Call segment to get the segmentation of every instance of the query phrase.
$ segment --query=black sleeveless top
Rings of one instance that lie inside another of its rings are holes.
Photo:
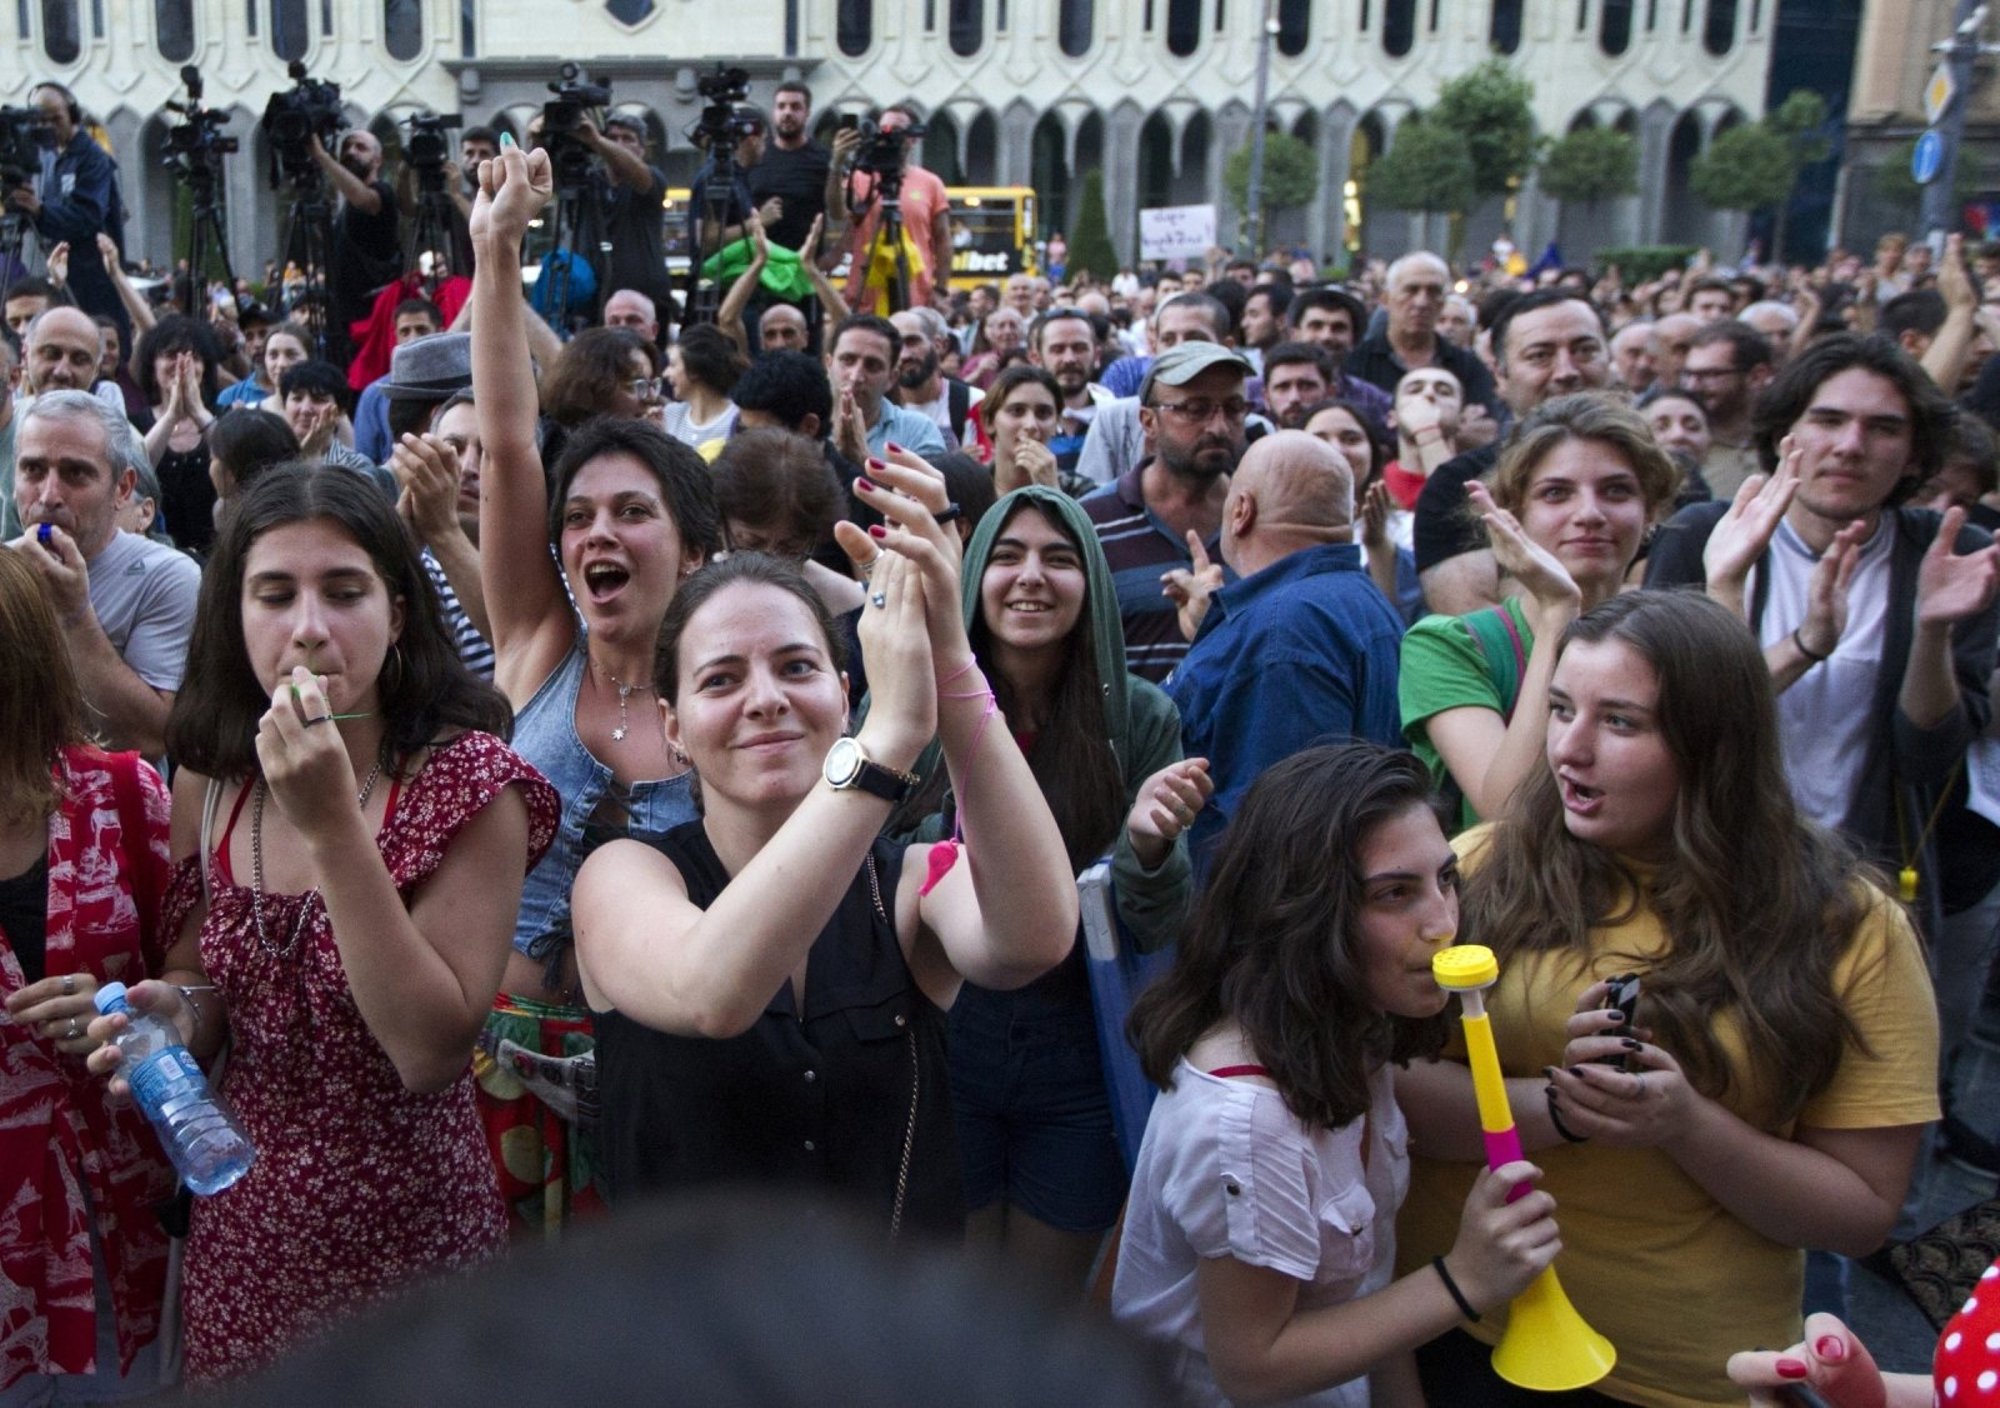
[[[614,1203],[661,1191],[740,1184],[798,1184],[852,1203],[887,1230],[893,1215],[906,1144],[910,1152],[902,1221],[906,1229],[947,1236],[962,1233],[965,1211],[949,1088],[945,1014],[919,989],[904,960],[892,920],[904,847],[879,839],[809,953],[803,1018],[795,1007],[789,979],[781,985],[754,1026],[738,1037],[718,1040],[663,1034],[614,1011],[594,1014],[606,1192]],[[695,905],[707,908],[730,880],[697,820],[675,828],[654,844],[675,864]]]

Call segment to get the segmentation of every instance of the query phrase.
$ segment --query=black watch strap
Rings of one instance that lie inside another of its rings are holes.
[[[902,773],[872,761],[864,759],[852,783],[853,787],[898,805],[912,793],[917,779],[913,775]]]

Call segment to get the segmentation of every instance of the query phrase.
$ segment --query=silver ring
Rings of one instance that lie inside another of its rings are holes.
[[[65,974],[62,978],[61,993],[65,996],[73,996],[75,991],[75,979],[73,974]]]
[[[886,594],[878,592],[870,595],[869,599],[872,605],[879,609],[886,608]]]
[[[70,1021],[69,1027],[66,1035],[69,1040],[79,1039],[84,1034],[79,1018],[73,1016]]]

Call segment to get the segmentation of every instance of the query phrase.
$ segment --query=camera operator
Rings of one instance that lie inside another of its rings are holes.
[[[382,177],[384,158],[381,142],[367,129],[356,128],[343,133],[338,140],[338,156],[328,153],[316,132],[311,138],[311,154],[341,199],[332,221],[327,273],[328,313],[326,333],[329,359],[344,369],[352,357],[351,324],[370,315],[375,294],[402,274],[400,216],[394,190]]]
[[[640,117],[614,112],[604,119],[602,130],[587,114],[578,116],[570,134],[602,162],[602,173],[592,173],[600,235],[580,242],[578,250],[597,268],[599,289],[604,296],[620,288],[641,291],[661,306],[668,295],[665,273],[662,202],[667,180],[664,172],[646,162],[646,130]]]
[[[766,125],[762,112],[753,105],[738,102],[731,110],[729,130],[735,137],[732,153],[731,189],[721,229],[709,229],[706,222],[709,187],[717,179],[718,165],[712,149],[691,184],[689,204],[692,244],[704,256],[746,237],[748,216],[755,208],[769,235],[769,222],[780,213],[782,201],[768,197],[761,208],[753,192],[752,173],[763,163],[766,149]]]
[[[123,341],[130,343],[130,320],[97,247],[100,232],[122,246],[124,214],[116,161],[84,130],[81,111],[73,96],[62,85],[47,81],[34,88],[29,99],[41,112],[49,129],[36,178],[6,191],[6,205],[29,216],[45,248],[67,242],[71,252],[67,284],[77,305],[90,315],[110,317],[118,324]]]
[[[855,311],[874,312],[880,290],[869,291],[869,254],[883,220],[882,201],[877,198],[878,169],[899,163],[901,171],[900,201],[903,226],[919,257],[909,270],[909,303],[911,307],[929,306],[934,282],[947,275],[951,246],[949,201],[945,184],[938,176],[908,159],[917,117],[910,108],[896,104],[883,111],[878,120],[876,141],[859,144],[859,155],[845,185],[845,204],[853,214],[845,247],[852,256],[846,297]],[[900,152],[892,145],[900,133]]]
[[[777,88],[772,111],[771,140],[749,174],[750,194],[771,244],[795,251],[802,248],[815,220],[832,210],[837,220],[845,215],[839,174],[859,137],[851,128],[839,133],[834,151],[809,138],[812,92],[802,81],[788,81]]]

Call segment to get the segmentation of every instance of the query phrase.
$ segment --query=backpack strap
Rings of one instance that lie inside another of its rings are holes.
[[[1490,679],[1501,702],[1503,721],[1510,722],[1518,696],[1521,678],[1525,672],[1527,653],[1524,641],[1512,614],[1505,606],[1473,612],[1460,619],[1474,646],[1486,663]]]

